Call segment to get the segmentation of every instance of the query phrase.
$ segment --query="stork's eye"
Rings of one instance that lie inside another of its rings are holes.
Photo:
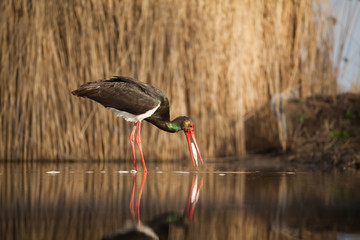
[[[192,129],[193,128],[193,124],[189,124],[189,127]]]

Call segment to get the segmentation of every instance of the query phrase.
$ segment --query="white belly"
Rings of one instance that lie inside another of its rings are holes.
[[[141,121],[144,119],[149,117],[154,114],[154,113],[160,106],[160,104],[155,107],[156,108],[151,109],[144,113],[139,115],[135,115],[127,112],[118,110],[114,108],[110,108],[118,117],[122,117],[127,121],[132,122],[136,122]]]

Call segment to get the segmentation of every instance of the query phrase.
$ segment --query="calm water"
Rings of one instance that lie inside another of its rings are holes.
[[[262,162],[250,161],[245,164],[220,164],[210,163],[197,171],[192,167],[186,167],[174,163],[166,165],[148,164],[149,172],[145,175],[141,172],[134,174],[129,172],[130,164],[87,164],[79,163],[45,164],[0,164],[0,239],[151,239],[156,236],[162,239],[360,239],[360,174],[355,171],[318,171],[274,165],[268,161]]]

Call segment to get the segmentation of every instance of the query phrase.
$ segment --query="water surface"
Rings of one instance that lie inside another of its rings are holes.
[[[225,164],[209,163],[197,170],[190,166],[186,167],[175,163],[158,165],[154,163],[149,165],[147,175],[140,172],[142,166],[136,174],[129,172],[130,164],[111,163],[105,164],[67,163],[55,164],[45,163],[23,164],[0,164],[0,239],[133,239],[157,237],[164,239],[353,239],[360,238],[360,173],[353,171],[329,170],[325,171],[275,165],[268,161],[259,163],[255,161],[250,164]]]

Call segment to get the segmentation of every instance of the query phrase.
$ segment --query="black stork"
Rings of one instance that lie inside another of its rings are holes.
[[[169,103],[167,96],[158,89],[148,84],[142,82],[133,78],[119,76],[115,76],[108,80],[103,80],[85,83],[76,90],[73,91],[72,94],[80,97],[85,97],[95,101],[112,110],[118,117],[122,117],[126,120],[134,123],[130,136],[130,140],[132,148],[133,166],[133,170],[136,170],[135,160],[134,135],[137,127],[138,129],[136,138],[142,161],[144,172],[148,172],[147,171],[142,151],[140,133],[141,125],[141,121],[145,120],[165,131],[173,133],[183,130],[186,136],[191,157],[194,167],[197,162],[196,151],[203,163],[194,133],[194,126],[190,118],[185,116],[178,117],[170,122]]]

